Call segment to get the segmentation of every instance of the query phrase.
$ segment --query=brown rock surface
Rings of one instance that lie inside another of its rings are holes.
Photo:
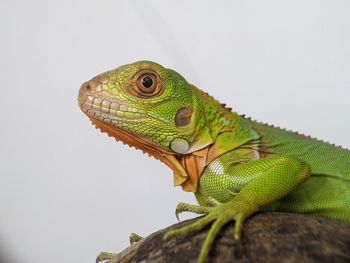
[[[239,263],[244,262],[323,262],[350,262],[350,224],[345,223],[314,216],[308,215],[285,213],[260,213],[245,221],[242,242],[236,242],[233,238],[233,223],[226,225],[218,235],[209,255],[208,262],[222,263],[231,262]],[[185,237],[181,237],[166,241],[161,240],[167,230],[189,223],[193,220],[188,220],[159,231],[152,234],[143,240],[131,246],[112,259],[108,263],[144,262],[161,263],[196,262],[202,244],[209,228]]]

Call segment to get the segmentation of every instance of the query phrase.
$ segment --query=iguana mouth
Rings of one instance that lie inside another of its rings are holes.
[[[98,85],[93,91],[90,84],[84,83],[79,91],[78,100],[79,106],[83,112],[89,116],[100,120],[108,124],[112,124],[117,125],[122,122],[135,120],[139,120],[147,117],[146,113],[140,110],[126,105],[121,101],[111,97],[111,95],[107,92],[101,91]]]
[[[106,124],[105,122],[90,116],[88,116],[94,126],[102,132],[129,146],[142,151],[142,152],[151,156],[167,165],[168,167],[174,171],[174,184],[179,185],[183,184],[188,178],[188,174],[183,166],[180,161],[181,157],[179,158],[174,153],[161,148],[156,146],[145,140],[135,135],[125,131],[120,128]]]

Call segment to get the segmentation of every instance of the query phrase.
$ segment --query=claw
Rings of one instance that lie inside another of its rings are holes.
[[[179,216],[182,211],[178,211],[176,208],[175,213],[176,219],[177,219],[179,223],[180,221],[180,220]]]
[[[178,221],[180,222],[180,220],[179,215],[183,212],[185,211],[184,208],[186,204],[181,202],[182,203],[179,203],[176,207],[175,211],[175,215]]]

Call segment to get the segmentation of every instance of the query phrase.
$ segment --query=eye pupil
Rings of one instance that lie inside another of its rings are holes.
[[[147,76],[142,79],[142,84],[145,88],[149,88],[152,87],[153,83],[153,81],[151,77]]]

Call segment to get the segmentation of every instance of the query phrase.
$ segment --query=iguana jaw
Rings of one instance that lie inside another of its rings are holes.
[[[179,158],[172,152],[161,148],[143,139],[138,136],[125,131],[120,128],[108,124],[89,115],[88,113],[84,112],[90,119],[93,125],[103,133],[105,133],[109,136],[114,138],[118,141],[120,141],[125,144],[136,149],[138,149],[152,157],[156,159],[161,161],[174,171],[174,182],[175,186],[182,185],[189,177],[184,167],[180,162]]]

